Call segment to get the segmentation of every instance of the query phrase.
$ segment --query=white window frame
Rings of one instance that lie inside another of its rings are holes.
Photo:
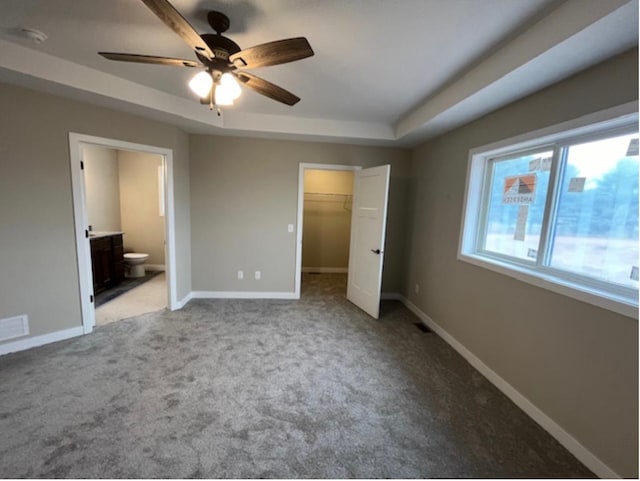
[[[483,233],[486,233],[486,221],[488,204],[487,177],[490,173],[490,163],[503,158],[546,149],[553,150],[553,155],[547,196],[544,213],[545,220],[550,218],[550,213],[555,212],[556,189],[562,179],[556,180],[561,173],[559,156],[562,146],[585,140],[597,140],[599,136],[606,137],[638,127],[638,102],[632,102],[532,132],[473,149],[469,152],[469,157],[458,254],[459,260],[500,273],[519,280],[638,320],[638,291],[632,288],[620,287],[588,277],[553,268],[545,264],[548,259],[539,254],[537,261],[521,260],[487,251],[482,248]],[[541,230],[539,251],[548,257],[550,253],[546,247],[553,235],[553,226],[546,220]]]

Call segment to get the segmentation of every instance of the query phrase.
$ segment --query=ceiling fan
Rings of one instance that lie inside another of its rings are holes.
[[[210,105],[211,110],[215,107],[232,105],[234,100],[239,97],[241,90],[239,85],[243,85],[265,96],[290,106],[295,104],[301,99],[285,89],[243,70],[286,63],[313,56],[314,52],[306,38],[298,37],[265,43],[243,50],[232,40],[222,35],[230,26],[229,18],[221,12],[210,11],[207,18],[210,25],[216,33],[199,35],[183,16],[166,0],[142,0],[147,7],[193,49],[198,61],[184,59],[124,53],[97,52],[108,60],[206,69],[194,76],[189,83],[190,88],[201,98],[201,103]]]

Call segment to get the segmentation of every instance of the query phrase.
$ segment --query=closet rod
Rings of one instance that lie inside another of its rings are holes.
[[[353,195],[351,194],[335,193],[331,193],[311,192],[306,192],[303,194],[308,195],[320,195],[339,196],[345,196],[350,197]]]

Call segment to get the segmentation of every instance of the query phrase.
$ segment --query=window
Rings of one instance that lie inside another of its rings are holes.
[[[639,251],[638,207],[639,183],[638,131],[637,114],[617,117],[613,120],[567,128],[563,126],[549,129],[540,136],[533,134],[512,142],[507,141],[471,152],[459,258],[552,290],[637,318]]]

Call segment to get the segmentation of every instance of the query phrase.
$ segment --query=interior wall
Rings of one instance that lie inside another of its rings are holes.
[[[86,193],[86,205],[88,222],[94,231],[122,231],[120,208],[120,186],[117,152],[112,149],[94,145],[86,145],[83,150],[84,169]]]
[[[194,291],[293,292],[295,278],[296,232],[288,233],[288,223],[296,227],[299,163],[359,165],[364,167],[391,164],[391,174],[387,237],[382,289],[388,292],[398,292],[402,283],[404,237],[406,225],[406,198],[409,170],[409,151],[403,149],[359,146],[339,144],[196,135],[191,135],[191,165],[192,265]],[[252,273],[261,270],[262,280],[256,281]],[[244,270],[244,280],[237,280],[237,270]]]
[[[353,186],[354,176],[352,171],[313,170],[307,169],[304,173],[304,193],[302,251],[302,269],[314,272],[347,270],[348,266],[351,223]]]
[[[411,231],[407,238],[407,277],[405,295],[425,313],[619,475],[626,477],[638,477],[638,321],[458,260],[457,256],[469,150],[487,144],[638,99],[638,51],[634,49],[423,145],[414,151],[412,160]],[[414,292],[415,284],[420,284],[419,295]]]
[[[190,181],[190,148],[189,135],[177,128],[172,142],[174,158],[173,159],[173,186],[174,208],[175,256],[176,263],[175,267],[177,283],[177,299],[182,300],[192,292],[192,274],[191,267],[192,263],[191,242],[191,204]]]
[[[125,252],[148,253],[149,257],[146,263],[157,266],[165,264],[165,222],[159,211],[159,198],[158,169],[162,164],[162,157],[156,154],[117,150],[117,158],[119,169],[119,181],[120,200],[124,248]]]
[[[69,131],[172,149],[174,153],[174,195],[176,215],[177,298],[184,298],[191,290],[189,160],[188,135],[176,127],[88,104],[0,83],[0,104],[9,115],[0,116],[0,260],[2,271],[0,278],[0,318],[24,314],[29,316],[31,337],[80,326],[81,320],[78,273],[69,160]]]

